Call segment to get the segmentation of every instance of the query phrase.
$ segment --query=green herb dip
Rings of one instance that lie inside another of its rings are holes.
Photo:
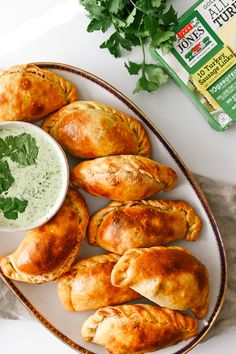
[[[14,181],[9,190],[1,192],[0,197],[6,198],[9,197],[27,201],[27,205],[24,211],[19,213],[17,218],[13,220],[5,217],[3,212],[0,209],[0,228],[5,229],[26,228],[28,229],[38,224],[43,220],[51,217],[52,210],[55,206],[62,199],[63,187],[67,179],[65,167],[62,160],[61,152],[45,135],[46,133],[42,134],[35,126],[27,124],[27,126],[10,123],[0,127],[0,138],[5,139],[10,136],[18,136],[25,133],[30,134],[30,138],[34,138],[38,149],[37,157],[34,164],[23,166],[17,162],[13,161],[10,157],[4,157],[1,161],[7,161]]]

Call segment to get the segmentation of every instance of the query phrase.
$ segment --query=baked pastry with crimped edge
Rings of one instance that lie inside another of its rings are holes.
[[[77,255],[86,233],[87,226],[89,221],[89,216],[87,206],[83,198],[76,190],[69,188],[66,198],[62,206],[54,217],[44,225],[27,232],[25,237],[15,252],[7,256],[0,257],[0,266],[5,276],[12,279],[24,282],[33,283],[41,283],[51,281],[59,277],[69,270]]]
[[[33,64],[24,64],[11,67],[10,69],[0,72],[0,121],[20,121],[33,122],[37,121],[60,108],[78,99],[77,90],[74,84],[67,80],[50,71],[42,69]]]
[[[164,247],[141,248],[131,249],[125,252],[114,267],[111,276],[111,281],[114,286],[123,287],[129,287],[160,306],[176,310],[191,310],[197,318],[201,319],[206,315],[209,305],[209,284],[207,268],[185,248],[177,246]]]
[[[135,305],[124,305],[112,307],[107,307],[99,309],[96,313],[91,316],[83,323],[81,331],[82,337],[87,341],[96,343],[103,346],[112,354],[122,354],[126,353],[133,354],[140,354],[157,350],[179,343],[181,341],[186,340],[197,335],[198,331],[198,321],[193,317],[176,311],[145,304],[139,304]]]
[[[92,160],[82,162],[73,169],[71,175],[71,182],[75,187],[83,189],[90,194],[118,201],[131,200],[139,200],[144,199],[161,191],[168,191],[175,188],[177,176],[174,170],[164,165],[144,157],[135,155],[118,155],[116,156],[111,156],[103,157]]]
[[[142,124],[137,120],[124,113],[102,103],[94,101],[76,101],[62,108],[48,117],[42,124],[42,128],[55,138],[61,144],[63,148],[74,156],[86,159],[101,157],[111,155],[130,154],[150,157],[150,145],[148,137]]]
[[[81,260],[77,263],[65,274],[57,280],[57,292],[60,300],[67,311],[82,311],[96,309],[110,305],[117,305],[140,298],[142,296],[129,288],[120,288],[114,287],[111,283],[111,272],[114,266],[120,257],[116,254],[110,253],[108,254],[102,254]]]
[[[184,239],[191,241],[195,241],[198,237],[200,232],[202,223],[200,218],[195,211],[187,202],[179,200],[168,201],[166,200],[143,200],[139,201],[134,201],[112,202],[106,207],[95,213],[91,218],[88,229],[88,241],[91,246],[99,246],[111,252],[122,254],[127,250],[131,248],[142,248],[163,245],[173,241]]]

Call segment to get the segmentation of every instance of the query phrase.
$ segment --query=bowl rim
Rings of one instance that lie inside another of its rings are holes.
[[[33,223],[28,226],[22,226],[13,228],[3,227],[0,226],[0,232],[18,232],[31,230],[35,228],[39,227],[43,225],[51,219],[58,211],[62,205],[66,197],[69,185],[69,164],[65,153],[60,144],[50,135],[36,124],[22,121],[5,121],[0,123],[0,129],[5,126],[13,125],[18,126],[24,127],[28,130],[34,130],[51,144],[56,152],[60,160],[63,172],[63,178],[59,195],[54,205],[50,209],[47,214],[43,216],[37,221]]]

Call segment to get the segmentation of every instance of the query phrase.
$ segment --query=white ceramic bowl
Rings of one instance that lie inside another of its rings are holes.
[[[49,207],[49,201],[43,199],[44,207],[41,215],[37,215],[37,219],[34,220],[23,225],[14,226],[15,221],[13,221],[10,227],[11,220],[9,222],[9,226],[3,224],[3,214],[0,209],[0,231],[9,232],[24,231],[38,227],[44,224],[54,216],[61,206],[66,196],[69,184],[69,165],[65,154],[60,145],[46,132],[36,125],[30,123],[6,121],[7,122],[0,122],[0,138],[4,138],[9,131],[12,130],[19,131],[19,135],[23,132],[30,134],[37,140],[44,143],[42,147],[45,151],[41,150],[41,155],[38,153],[41,159],[41,164],[43,160],[41,156],[45,156],[45,160],[47,157],[47,151],[50,151],[51,156],[60,168],[59,172],[60,180],[57,185],[57,191],[54,193],[53,189],[48,188],[53,196],[53,203],[51,198],[51,204]],[[48,162],[47,168],[44,173],[48,172],[52,174],[52,170],[50,170],[50,163]],[[23,213],[27,213],[27,207],[25,211],[26,212],[18,214],[18,218],[23,217]],[[21,181],[15,179],[15,183],[23,183],[22,178]],[[36,181],[37,171],[32,182]],[[36,213],[39,213],[39,208],[35,207]],[[34,198],[34,204],[36,201],[37,197]],[[8,197],[7,193],[4,197]],[[16,221],[20,224],[20,220]],[[29,185],[32,184],[30,180]],[[26,189],[28,188],[26,183]],[[1,193],[0,196],[4,196]],[[5,223],[7,222],[5,217]],[[40,201],[42,207],[42,200],[41,202]],[[39,171],[39,176],[41,176]]]

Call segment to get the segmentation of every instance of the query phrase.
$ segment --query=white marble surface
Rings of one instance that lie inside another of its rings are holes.
[[[142,93],[138,95],[132,94],[136,78],[130,77],[123,65],[123,59],[115,59],[105,50],[99,49],[99,45],[108,35],[97,32],[90,34],[86,32],[87,19],[82,8],[78,4],[77,0],[42,0],[38,1],[22,0],[10,0],[6,1],[0,0],[0,70],[5,69],[15,64],[37,61],[55,61],[75,65],[91,72],[101,77],[119,89],[138,105],[157,125],[192,171],[217,179],[234,182],[236,181],[236,141],[235,137],[236,129],[236,124],[227,131],[223,133],[216,132],[209,127],[205,120],[181,90],[170,80],[167,85],[154,94]],[[72,349],[68,348],[39,324],[23,321],[10,321],[0,320],[0,340],[1,346],[0,353],[17,354],[40,353],[44,352],[49,353],[54,351],[58,354],[75,353]],[[210,353],[219,354],[226,350],[228,354],[235,354],[236,336],[236,331],[229,331],[221,334],[195,348],[191,353],[200,354]],[[182,10],[194,1],[190,0],[183,1],[176,0],[175,6]],[[138,58],[138,50],[131,55],[127,56],[125,60]]]

